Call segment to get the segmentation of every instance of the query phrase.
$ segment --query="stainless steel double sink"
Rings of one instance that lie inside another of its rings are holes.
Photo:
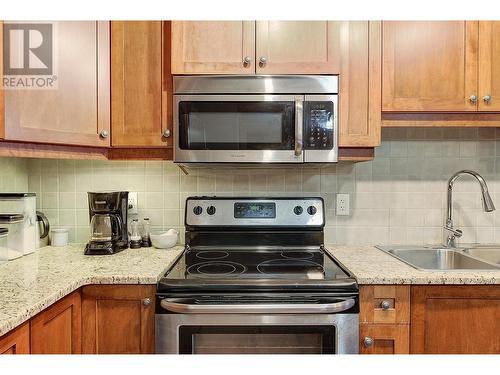
[[[500,245],[473,245],[457,248],[448,248],[441,246],[376,246],[381,250],[391,255],[416,269],[428,271],[444,271],[485,270],[500,271]]]

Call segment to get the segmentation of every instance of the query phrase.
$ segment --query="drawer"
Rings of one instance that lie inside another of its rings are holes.
[[[409,342],[410,326],[401,324],[360,324],[359,341],[359,350],[360,354],[409,354]]]
[[[409,323],[410,317],[410,287],[399,285],[371,285],[360,287],[360,323],[377,323],[400,324]]]

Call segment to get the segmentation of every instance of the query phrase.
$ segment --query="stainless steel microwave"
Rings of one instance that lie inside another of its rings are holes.
[[[181,164],[200,163],[277,163],[281,164],[294,163],[329,163],[336,162],[338,158],[338,76],[313,75],[303,76],[174,76],[174,161]]]

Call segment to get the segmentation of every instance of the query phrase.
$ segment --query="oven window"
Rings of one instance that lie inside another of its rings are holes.
[[[183,326],[179,328],[179,354],[185,354],[335,354],[335,326],[272,326]]]
[[[294,141],[294,126],[295,106],[293,102],[225,102],[203,101],[184,101],[179,103],[179,145],[181,149],[204,150],[293,150]]]

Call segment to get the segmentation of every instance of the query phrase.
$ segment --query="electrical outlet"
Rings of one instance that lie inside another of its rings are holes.
[[[350,197],[349,194],[345,193],[338,193],[336,196],[336,215],[339,216],[346,216],[350,215],[350,208],[349,201]]]
[[[137,209],[138,201],[137,192],[129,192],[128,197],[128,213],[132,215],[134,214],[138,214],[138,207]]]

